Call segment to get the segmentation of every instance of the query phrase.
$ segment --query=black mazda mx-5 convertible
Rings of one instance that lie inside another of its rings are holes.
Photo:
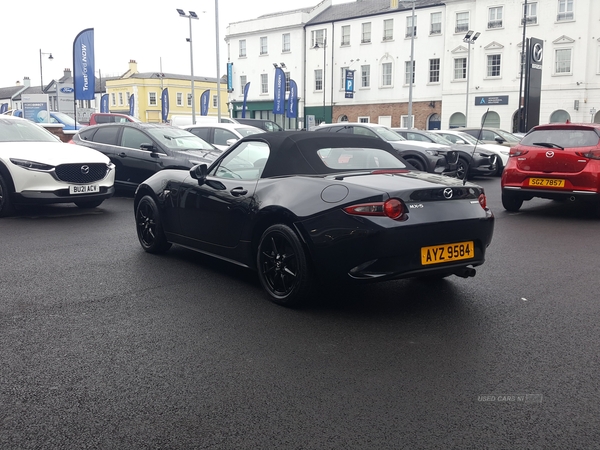
[[[147,179],[137,189],[134,203],[137,232],[142,248],[151,253],[162,253],[175,243],[256,270],[262,285],[273,302],[288,306],[299,305],[321,282],[367,282],[413,277],[439,278],[454,274],[463,277],[475,276],[475,267],[484,263],[486,249],[492,240],[494,217],[487,207],[484,190],[477,185],[448,177],[411,170],[386,141],[366,137],[300,132],[259,133],[241,139],[209,166],[198,165],[189,170],[163,170]]]

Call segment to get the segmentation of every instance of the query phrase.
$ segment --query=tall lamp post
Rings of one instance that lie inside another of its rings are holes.
[[[465,120],[465,126],[468,126],[468,117],[469,95],[469,88],[470,66],[470,61],[471,57],[470,50],[471,45],[475,42],[480,35],[480,32],[475,32],[470,29],[462,40],[468,44],[467,66],[466,81],[466,97]]]
[[[190,54],[191,76],[191,95],[192,115],[192,119],[194,126],[196,123],[195,99],[194,84],[194,75],[193,54],[192,31],[192,19],[199,19],[198,15],[193,11],[189,11],[189,14],[186,14],[184,10],[180,9],[176,9],[180,17],[189,18],[189,38],[185,39],[190,43]]]
[[[326,57],[326,37],[323,37],[323,41],[322,45],[323,51],[323,63],[322,78],[323,100],[323,122],[325,122],[326,115],[325,110],[326,112],[326,100],[325,83],[326,73],[325,75]],[[318,43],[317,41],[315,44],[315,48],[321,48]]]
[[[414,66],[414,48],[415,26],[415,1],[413,0],[412,5],[411,30],[411,52],[410,57],[409,80],[409,91],[408,114],[408,119],[409,123],[407,128],[413,128],[413,122],[412,118],[413,114],[413,88]]]
[[[44,53],[40,48],[39,52],[40,66],[40,80],[42,92],[45,92],[44,88],[43,79],[43,73],[42,60],[43,55],[49,55],[47,59],[52,60],[54,59],[52,55],[52,53]]]

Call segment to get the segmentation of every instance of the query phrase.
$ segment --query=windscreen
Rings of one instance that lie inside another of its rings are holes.
[[[386,169],[403,169],[407,167],[401,160],[395,157],[390,153],[382,149],[366,148],[324,148],[317,151],[323,162],[328,168],[341,171]]]
[[[147,131],[156,139],[168,148],[174,150],[214,150],[213,146],[200,138],[187,131],[176,128],[160,127],[155,128],[149,128]]]
[[[0,118],[0,142],[57,142],[59,139],[40,126],[34,123],[24,119],[18,120],[6,119]]]

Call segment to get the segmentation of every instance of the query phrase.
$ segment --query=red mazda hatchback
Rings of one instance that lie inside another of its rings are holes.
[[[596,212],[600,213],[600,124],[553,123],[534,127],[510,152],[510,157],[501,179],[503,207],[509,211],[518,211],[525,200],[529,200],[535,197],[558,200],[585,201],[590,203]]]

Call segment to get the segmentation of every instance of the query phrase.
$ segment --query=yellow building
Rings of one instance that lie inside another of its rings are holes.
[[[134,107],[133,116],[144,122],[161,123],[161,95],[163,88],[168,88],[169,100],[169,110],[168,121],[173,116],[187,116],[192,117],[191,90],[190,76],[154,72],[138,73],[136,60],[130,60],[128,71],[120,77],[106,80],[106,92],[108,96],[109,111],[113,113],[130,114],[129,98],[134,95]],[[203,92],[210,89],[208,115],[218,117],[217,78],[194,76],[195,113],[197,118],[201,116],[200,99]],[[227,105],[227,84],[225,80],[221,80],[220,88],[221,92],[221,117],[229,116]]]

